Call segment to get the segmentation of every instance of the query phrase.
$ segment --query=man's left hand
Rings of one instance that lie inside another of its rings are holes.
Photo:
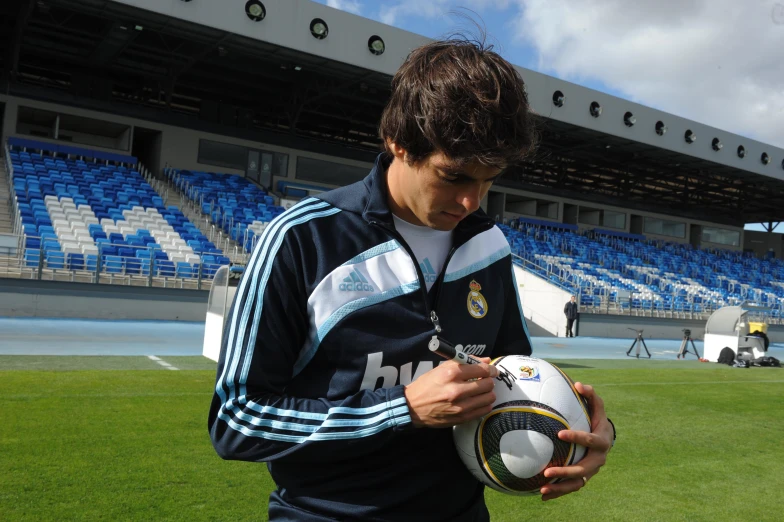
[[[591,433],[581,431],[569,430],[560,431],[558,435],[561,440],[577,444],[589,448],[584,457],[576,465],[550,468],[545,471],[545,476],[549,478],[561,478],[562,482],[544,485],[540,490],[542,494],[542,500],[547,501],[577,491],[586,485],[587,481],[599,472],[600,468],[605,464],[607,455],[612,445],[613,437],[613,429],[607,418],[602,400],[595,392],[592,386],[582,384],[578,382],[575,386],[578,392],[587,399],[590,407],[592,420]]]

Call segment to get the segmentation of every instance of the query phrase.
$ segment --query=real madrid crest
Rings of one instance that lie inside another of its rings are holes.
[[[485,298],[480,292],[481,288],[480,284],[473,280],[469,283],[470,291],[467,300],[467,306],[469,314],[473,317],[479,319],[484,317],[487,313],[488,306]]]

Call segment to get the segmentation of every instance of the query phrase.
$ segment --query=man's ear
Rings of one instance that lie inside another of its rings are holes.
[[[406,162],[406,158],[407,152],[404,148],[390,139],[387,139],[386,146],[387,144],[387,149],[394,157],[402,162]]]

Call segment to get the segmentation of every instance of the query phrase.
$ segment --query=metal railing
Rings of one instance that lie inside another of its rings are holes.
[[[127,245],[102,244],[96,254],[73,254],[45,249],[45,244],[53,239],[32,238],[40,241],[40,248],[25,248],[25,243],[32,236],[16,236],[17,247],[8,252],[0,252],[0,278],[88,283],[204,290],[208,290],[211,286],[214,275],[221,265],[204,263],[190,264],[187,270],[173,262],[162,263],[154,254],[160,249],[135,247],[136,251],[145,252],[149,255],[138,257],[99,254],[107,247],[127,248]]]
[[[532,273],[546,280],[550,283],[569,293],[574,293],[578,291],[578,287],[564,278],[561,274],[554,271],[552,266],[540,263],[536,261],[512,254],[512,258],[514,263]]]

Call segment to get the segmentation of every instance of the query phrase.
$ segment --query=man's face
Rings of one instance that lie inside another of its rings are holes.
[[[574,303],[576,299],[575,296],[572,296],[571,298],[571,302],[573,302]]]
[[[482,200],[495,180],[501,172],[500,168],[486,166],[475,160],[458,167],[440,152],[435,152],[418,164],[407,164],[402,157],[395,154],[395,159],[389,169],[388,179],[393,211],[400,217],[415,224],[420,224],[435,229],[445,231],[454,229],[461,220],[478,209]]]

